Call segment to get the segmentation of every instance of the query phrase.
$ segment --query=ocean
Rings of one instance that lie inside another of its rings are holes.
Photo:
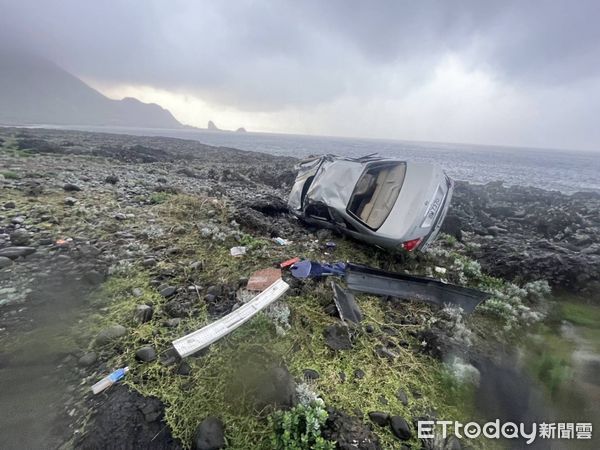
[[[71,129],[153,136],[164,136],[196,140],[206,144],[301,158],[311,155],[329,153],[347,156],[360,156],[372,153],[409,160],[431,162],[438,164],[454,179],[478,183],[502,180],[506,185],[523,185],[570,193],[578,191],[600,191],[600,152],[590,152],[464,144],[421,142],[375,139],[330,137],[250,132],[242,133],[220,131],[122,128],[89,127],[64,127]]]

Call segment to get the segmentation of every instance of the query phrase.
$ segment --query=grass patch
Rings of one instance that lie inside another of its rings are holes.
[[[326,422],[328,415],[321,404],[305,405],[301,404],[296,406],[291,411],[280,411],[275,414],[273,419],[274,433],[274,438],[272,442],[274,450],[334,450],[335,446],[333,442],[326,441],[321,435],[321,428]]]
[[[283,300],[290,309],[290,323],[284,335],[278,334],[273,319],[262,313],[211,347],[205,356],[185,359],[192,369],[189,377],[177,375],[175,366],[163,366],[160,362],[140,363],[135,360],[135,350],[144,345],[152,344],[160,355],[169,350],[172,341],[211,322],[202,299],[198,298],[195,310],[174,329],[162,325],[168,317],[164,310],[166,302],[150,283],[151,275],[135,264],[106,282],[100,295],[106,308],[98,321],[99,327],[118,322],[128,328],[128,333],[118,344],[108,364],[112,367],[130,366],[126,383],[143,394],[159,397],[166,405],[166,420],[175,435],[187,446],[198,423],[208,416],[220,417],[225,424],[228,449],[272,449],[274,440],[273,427],[269,420],[269,411],[254,410],[250,380],[271,364],[284,364],[297,380],[302,380],[304,369],[315,369],[321,376],[310,384],[326,404],[351,414],[360,410],[366,423],[370,411],[383,410],[393,415],[402,415],[410,423],[412,418],[435,410],[439,416],[451,420],[467,420],[471,411],[464,402],[472,402],[468,390],[451,381],[440,362],[413,350],[419,346],[413,333],[420,325],[401,325],[399,317],[412,316],[424,321],[433,314],[428,306],[416,303],[392,306],[376,297],[363,296],[359,299],[365,322],[373,326],[373,333],[357,332],[354,349],[335,352],[326,346],[323,330],[337,321],[326,313],[324,306],[333,301],[329,283],[306,280],[301,291],[292,291]],[[235,284],[255,271],[295,256],[323,260],[325,251],[308,240],[281,247],[264,237],[240,233],[219,238],[203,236],[200,230],[204,223],[215,228],[230,222],[226,203],[211,198],[169,194],[153,208],[159,225],[167,230],[177,226],[185,227],[186,233],[169,235],[169,244],[178,247],[178,254],[161,259],[157,270],[174,275],[168,282],[176,286],[200,285],[205,287],[221,283]],[[336,237],[337,248],[327,258],[331,260],[351,261],[395,270],[408,269],[418,273],[428,261],[404,253],[392,254],[343,238]],[[136,326],[131,317],[136,306],[142,303],[152,304],[154,311],[152,321]],[[398,448],[398,441],[388,428],[375,427],[384,448]],[[385,344],[399,356],[393,360],[380,357],[375,349]],[[242,258],[230,257],[229,248],[235,245],[247,245],[248,253]],[[403,405],[396,395],[400,388],[409,395],[409,405]],[[204,270],[198,272],[189,267],[192,261],[203,261]],[[142,289],[142,297],[133,297],[133,288]],[[149,241],[150,246],[160,244],[164,237]],[[365,376],[355,377],[356,371],[362,371]],[[411,444],[418,446],[416,437]]]
[[[475,402],[476,388],[473,384],[462,382],[455,377],[447,368],[443,368],[436,373],[436,383],[439,387],[444,405],[453,405],[454,411],[450,410],[451,414],[465,417],[471,420],[477,417],[477,412],[474,406]]]
[[[571,372],[569,360],[550,352],[543,352],[536,358],[532,362],[533,369],[534,373],[538,379],[552,396],[556,396],[560,387],[570,376]]]
[[[0,172],[4,177],[6,179],[10,179],[15,180],[20,179],[20,178],[19,174],[13,171],[2,171],[4,172]]]
[[[7,139],[0,143],[0,152],[3,156],[14,157],[28,157],[33,156],[33,153],[27,149],[20,149],[18,145],[17,140],[13,137],[8,137]]]
[[[552,325],[541,324],[536,327],[536,334],[526,336],[529,345],[526,348],[526,366],[529,371],[540,383],[544,388],[550,397],[555,398],[559,393],[562,386],[569,378],[571,374],[571,356],[575,347],[574,343],[562,337],[559,331]]]
[[[584,339],[588,341],[596,352],[600,353],[600,307],[594,305],[573,301],[560,301],[560,314],[562,318],[570,322],[576,326]]]
[[[148,200],[152,204],[161,204],[167,201],[171,195],[172,194],[170,194],[166,192],[156,192],[152,194],[151,194]]]
[[[433,409],[454,420],[462,416],[458,394],[447,404],[440,392],[448,392],[446,380],[440,376],[441,367],[438,362],[398,346],[399,357],[393,361],[379,357],[374,350],[381,342],[380,327],[395,325],[386,321],[388,314],[384,305],[376,298],[361,299],[365,320],[375,325],[375,333],[359,335],[353,350],[334,353],[325,344],[322,328],[335,321],[323,311],[322,304],[328,288],[319,283],[316,296],[287,297],[286,301],[292,312],[291,326],[285,336],[277,336],[273,321],[263,313],[211,347],[206,356],[186,359],[193,369],[191,377],[177,376],[173,367],[164,367],[158,362],[142,364],[135,361],[134,351],[142,345],[151,344],[161,353],[169,349],[171,341],[210,322],[209,318],[202,312],[184,319],[182,325],[175,329],[164,328],[160,323],[165,317],[160,312],[165,300],[157,298],[154,291],[144,280],[146,276],[143,272],[136,272],[129,276],[109,280],[102,295],[109,297],[108,313],[104,318],[104,323],[122,323],[131,330],[121,345],[124,350],[111,364],[115,366],[129,365],[131,370],[126,383],[143,394],[157,396],[167,405],[166,418],[175,435],[188,444],[197,424],[208,416],[219,416],[226,425],[229,448],[237,449],[258,448],[269,449],[273,440],[272,429],[263,412],[254,410],[245,383],[253,366],[266,367],[271,363],[284,362],[296,379],[302,379],[303,370],[310,368],[320,372],[320,378],[314,381],[313,387],[327,404],[348,412],[360,410],[366,413],[383,408],[391,414],[399,414],[408,418]],[[156,312],[151,322],[135,327],[130,320],[135,304],[152,303]],[[387,429],[377,429],[385,448],[390,448],[398,442]],[[409,407],[404,406],[395,396],[400,388],[411,395]],[[142,288],[145,294],[141,299],[131,297],[129,293],[134,287]],[[396,341],[411,339],[408,332],[399,327]],[[355,379],[354,372],[360,369],[365,373],[363,379]],[[388,405],[381,405],[381,398],[386,398]],[[341,382],[340,373],[345,373],[346,380]],[[419,396],[413,396],[410,392],[418,392]]]
[[[596,329],[600,329],[600,307],[582,303],[568,302],[561,302],[561,312],[564,319],[578,326]]]

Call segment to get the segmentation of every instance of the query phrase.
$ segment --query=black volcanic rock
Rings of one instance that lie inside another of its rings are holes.
[[[111,387],[110,394],[97,403],[84,434],[77,438],[74,447],[89,449],[112,448],[140,448],[156,450],[178,450],[182,448],[179,442],[172,436],[169,428],[164,421],[164,404],[154,397],[145,397],[121,384]]]
[[[457,181],[449,215],[450,221],[444,224],[443,230],[471,244],[470,256],[477,260],[487,273],[519,283],[544,279],[556,290],[583,294],[599,299],[600,272],[600,193],[576,193],[571,195],[529,187],[519,186],[504,187],[501,183],[489,183],[485,185],[475,185]]]
[[[217,450],[225,447],[225,440],[224,425],[218,418],[212,417],[208,417],[199,424],[194,434],[192,446],[193,450]]]
[[[391,430],[395,436],[402,440],[408,440],[412,437],[412,433],[408,424],[406,420],[400,416],[392,416],[389,420]]]

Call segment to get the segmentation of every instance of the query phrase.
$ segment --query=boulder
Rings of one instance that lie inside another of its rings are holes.
[[[363,379],[365,376],[365,372],[363,370],[359,369],[358,369],[354,371],[354,375],[356,379]]]
[[[88,352],[79,358],[78,363],[81,366],[85,367],[89,366],[93,364],[97,361],[97,354],[94,352]]]
[[[168,328],[172,328],[177,327],[180,323],[182,319],[178,317],[174,317],[164,321],[164,326]]]
[[[149,362],[155,360],[157,356],[156,353],[155,349],[151,346],[144,346],[136,351],[136,359],[141,360],[139,361]]]
[[[303,372],[304,378],[305,380],[312,381],[317,379],[320,378],[320,373],[313,369],[305,369]]]
[[[399,416],[392,416],[389,420],[391,430],[395,436],[402,440],[408,440],[412,437],[412,433],[409,426],[407,422],[403,417]]]
[[[441,230],[442,232],[455,237],[458,241],[462,240],[462,235],[463,225],[461,220],[459,216],[452,214],[448,214],[444,220]]]
[[[352,344],[349,335],[348,330],[345,326],[341,325],[331,325],[324,330],[325,342],[327,346],[336,351],[343,350],[347,350],[352,348]]]
[[[86,427],[86,432],[76,439],[72,446],[73,448],[90,449],[128,449],[139,448],[156,450],[160,449],[181,450],[183,446],[171,435],[170,428],[166,426],[163,420],[164,406],[157,398],[145,397],[121,383],[118,383],[111,388],[109,393],[95,407]]]
[[[396,397],[404,406],[408,406],[408,399],[407,395],[405,391],[401,389],[399,389],[396,393]]]
[[[72,183],[67,183],[63,185],[63,190],[68,192],[72,192],[81,191],[81,188],[78,186]]]
[[[181,318],[188,317],[191,312],[193,311],[194,307],[193,303],[191,301],[187,301],[180,299],[175,298],[171,300],[164,305],[164,311],[172,318]]]
[[[167,286],[163,288],[159,292],[161,296],[167,298],[172,296],[176,293],[177,289],[176,287],[172,286]]]
[[[382,448],[378,438],[373,432],[368,424],[366,424],[358,417],[349,415],[343,412],[330,409],[328,418],[323,428],[322,434],[325,439],[336,442],[336,449],[341,450],[354,450],[358,449],[365,450],[379,450]]]
[[[224,425],[218,418],[212,417],[208,417],[201,422],[196,429],[193,438],[192,449],[197,450],[217,450],[225,448],[225,440]]]
[[[102,330],[97,336],[95,342],[99,345],[105,345],[124,336],[127,332],[126,328],[121,325],[113,325]]]
[[[28,246],[31,241],[30,234],[26,230],[22,229],[18,229],[10,234],[10,240],[12,245],[17,246]]]
[[[0,269],[2,269],[12,265],[12,260],[9,258],[4,256],[0,256]]]
[[[255,407],[260,410],[268,406],[272,406],[285,409],[296,405],[296,394],[295,390],[296,386],[292,376],[285,367],[272,367],[262,377],[258,377],[248,385],[251,390],[254,386],[255,398]],[[250,385],[255,384],[255,386]]]
[[[376,424],[383,427],[387,425],[389,421],[389,414],[379,411],[374,411],[369,413],[368,413],[370,420]]]
[[[154,267],[157,263],[157,261],[153,258],[146,258],[142,263],[143,267],[148,268]]]
[[[20,257],[24,257],[33,253],[37,250],[33,247],[21,246],[15,246],[13,247],[7,247],[0,250],[0,257],[3,257],[11,259],[16,259]]]
[[[145,305],[138,305],[134,312],[133,319],[135,323],[141,324],[145,323],[151,320],[153,315],[153,309],[151,306],[143,304]]]
[[[190,365],[185,361],[181,361],[177,369],[177,374],[183,376],[189,376],[191,373],[192,369]]]
[[[395,359],[398,356],[393,351],[384,346],[380,345],[375,348],[375,351],[378,356],[382,358],[386,358],[391,361]]]

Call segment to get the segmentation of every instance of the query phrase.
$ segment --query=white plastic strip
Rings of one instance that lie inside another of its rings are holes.
[[[260,311],[275,301],[280,297],[289,289],[289,285],[281,279],[279,279],[259,294],[242,306],[229,314],[214,322],[196,331],[174,341],[173,346],[181,357],[186,357],[210,345],[228,334],[246,322]]]

